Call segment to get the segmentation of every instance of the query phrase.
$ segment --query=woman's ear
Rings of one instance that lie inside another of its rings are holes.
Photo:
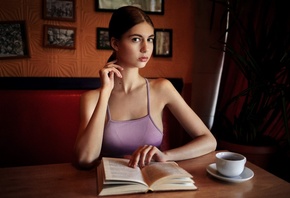
[[[111,41],[111,47],[116,51],[118,51],[118,40],[116,38],[112,37],[110,43]]]

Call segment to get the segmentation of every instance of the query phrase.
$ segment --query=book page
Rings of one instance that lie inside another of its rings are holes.
[[[141,183],[147,186],[144,180],[140,170],[138,167],[134,168],[128,167],[128,163],[129,161],[128,159],[114,158],[103,158],[105,181],[106,184],[111,183],[112,185],[113,181],[116,184],[124,183],[124,181],[129,181]]]
[[[187,178],[192,178],[192,175],[177,165],[177,163],[173,162],[164,162],[166,163],[159,162],[155,162],[157,163],[153,163],[147,166],[142,169],[143,174],[146,179],[146,183],[147,183],[149,187],[153,183],[162,178],[168,177],[179,178],[184,178],[189,177]]]

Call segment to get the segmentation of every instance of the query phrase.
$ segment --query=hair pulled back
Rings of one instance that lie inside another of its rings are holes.
[[[109,35],[110,41],[112,37],[113,37],[117,39],[121,39],[122,35],[125,33],[134,26],[138,24],[143,22],[147,22],[149,24],[153,27],[154,27],[153,23],[149,17],[144,11],[139,8],[132,6],[125,6],[116,10],[113,14],[110,21],[109,26]]]

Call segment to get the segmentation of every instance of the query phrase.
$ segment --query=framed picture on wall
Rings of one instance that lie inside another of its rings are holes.
[[[138,7],[145,11],[146,13],[151,14],[156,14],[163,15],[164,13],[164,1],[166,0],[95,0],[96,11],[105,12],[111,12],[123,6],[129,6],[129,5]]]
[[[154,46],[153,56],[158,57],[172,57],[172,29],[155,29],[155,33]]]
[[[52,20],[71,21],[76,21],[76,15],[75,0],[42,0],[43,2],[43,18],[45,19]]]
[[[97,30],[97,49],[111,50],[112,49],[110,45],[109,37],[109,33],[108,28],[102,28],[98,27]]]
[[[75,49],[76,39],[76,28],[72,27],[55,26],[49,25],[44,25],[44,47],[64,48],[65,49]]]
[[[29,49],[28,38],[25,21],[0,21],[0,59],[25,58],[29,58],[30,56]]]

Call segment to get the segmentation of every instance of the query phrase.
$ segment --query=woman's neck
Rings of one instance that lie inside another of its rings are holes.
[[[139,70],[138,68],[134,68],[128,69],[129,68],[124,68],[123,72],[122,70],[122,76],[124,77],[120,78],[115,76],[114,82],[115,82],[114,90],[117,91],[121,91],[127,93],[131,92],[132,91],[141,85],[145,82],[143,77],[139,74]]]

